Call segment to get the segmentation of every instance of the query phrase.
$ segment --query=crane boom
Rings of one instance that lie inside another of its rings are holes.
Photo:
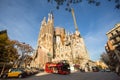
[[[74,13],[74,9],[72,8],[71,10],[73,18],[76,31],[78,31],[78,27],[76,21],[75,14]]]

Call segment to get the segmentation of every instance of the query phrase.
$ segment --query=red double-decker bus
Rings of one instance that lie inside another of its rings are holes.
[[[64,62],[52,63],[54,62],[47,62],[45,66],[45,71],[49,73],[53,73],[64,74],[70,74],[70,65],[68,63]]]

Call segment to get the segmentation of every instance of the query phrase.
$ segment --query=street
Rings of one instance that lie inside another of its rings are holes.
[[[75,72],[68,75],[53,74],[49,74],[44,72],[41,72],[35,75],[20,79],[14,78],[8,78],[7,80],[120,80],[120,76],[117,76],[115,73],[111,72]],[[2,80],[6,80],[7,79],[0,79]]]

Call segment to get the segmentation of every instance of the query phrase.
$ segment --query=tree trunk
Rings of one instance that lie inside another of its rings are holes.
[[[5,63],[4,63],[0,76],[0,78],[3,73],[5,68]]]

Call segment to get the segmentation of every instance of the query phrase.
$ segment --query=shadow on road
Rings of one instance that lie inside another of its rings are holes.
[[[30,76],[25,78],[19,79],[15,78],[9,79],[1,79],[4,80],[120,80],[120,77],[115,74],[116,73],[110,72],[74,72],[68,75],[53,74],[50,74],[45,72],[41,72],[35,75]]]

